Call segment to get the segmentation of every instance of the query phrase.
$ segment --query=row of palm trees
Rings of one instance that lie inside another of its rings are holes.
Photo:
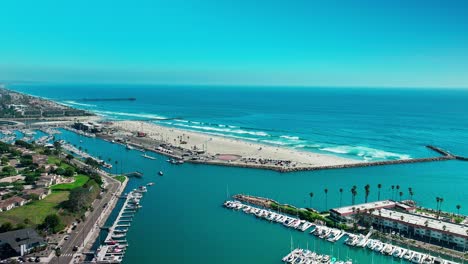
[[[391,185],[391,199],[395,201],[395,196],[398,195],[401,202],[404,194],[400,189],[400,185]],[[356,201],[356,197],[358,193],[356,184],[350,189],[351,195],[351,200],[353,206]],[[437,206],[436,210],[438,213],[438,217],[440,217],[441,211],[441,207],[444,200],[442,197],[436,197]],[[369,202],[368,201],[371,186],[367,183],[364,187],[365,197],[365,203]],[[329,189],[325,187],[324,191],[325,197],[325,208],[328,208],[328,195]],[[409,199],[412,200],[414,195],[413,187],[409,187],[408,190]],[[382,184],[377,184],[378,194],[378,201],[381,197]],[[340,208],[342,205],[342,198],[344,190],[343,188],[339,188],[340,198]],[[314,196],[313,192],[309,192],[310,202],[310,207],[312,207],[312,200]],[[461,205],[457,204],[456,207],[458,215],[460,214]]]

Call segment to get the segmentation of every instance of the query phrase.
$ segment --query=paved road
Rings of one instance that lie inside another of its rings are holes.
[[[111,199],[118,199],[115,194],[120,186],[120,182],[108,176],[102,172],[98,172],[108,183],[106,187],[107,191],[104,193],[102,198],[94,201],[92,205],[94,209],[87,217],[85,222],[78,224],[75,230],[70,234],[70,238],[63,243],[61,251],[61,255],[59,259],[56,257],[52,258],[49,263],[70,263],[73,258],[73,254],[77,252],[72,250],[75,245],[76,246],[83,247],[83,242],[86,237],[92,228],[100,228],[96,225],[96,221],[101,215],[105,209],[105,205],[111,201]],[[84,164],[80,162],[80,164],[75,165],[81,166]]]

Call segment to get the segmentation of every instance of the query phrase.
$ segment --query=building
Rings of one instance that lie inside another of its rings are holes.
[[[27,200],[17,196],[13,196],[13,197],[3,200],[0,201],[0,212],[7,211],[8,211],[16,207],[19,207],[24,205],[27,201]]]
[[[15,175],[17,176],[13,176],[5,177],[1,179],[0,178],[0,183],[12,183],[18,181],[23,181],[25,178],[25,176],[19,175]]]
[[[45,198],[45,197],[51,193],[50,189],[42,188],[36,188],[38,189],[34,189],[24,190],[23,193],[25,195],[29,198],[32,194],[35,195],[37,195],[39,200],[41,200]]]
[[[468,248],[468,227],[464,225],[447,222],[417,214],[385,209],[381,209],[372,212],[367,215],[374,226],[378,229],[397,231],[400,233],[404,233],[414,238],[432,242],[437,242],[443,246],[447,246],[451,248],[457,248],[461,250],[464,250]]]
[[[391,200],[382,200],[384,201],[379,201],[355,205],[336,208],[330,210],[330,217],[339,222],[344,223],[350,223],[354,221],[354,216],[359,213],[365,213],[363,212],[387,208],[394,208],[397,203]]]
[[[27,229],[23,229],[1,233],[0,234],[0,258],[2,259],[14,256],[23,256],[34,250],[47,245],[42,237],[39,236],[36,231],[30,228],[25,228]]]
[[[45,155],[36,154],[32,155],[32,157],[33,163],[41,165],[42,164],[43,164],[47,163],[48,157]]]

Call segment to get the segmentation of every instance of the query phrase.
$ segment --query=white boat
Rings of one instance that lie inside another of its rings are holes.
[[[414,263],[419,263],[417,264],[421,263],[422,255],[419,253],[415,253],[411,259],[411,262]]]
[[[413,251],[409,250],[404,254],[403,259],[408,260],[408,261],[412,259],[412,258],[415,253]]]
[[[126,149],[131,150],[135,148],[130,145],[128,143],[126,146]]]
[[[161,171],[160,171],[157,173],[161,176],[163,176],[163,172]]]
[[[154,157],[150,156],[145,153],[141,155],[143,157],[147,159],[154,160],[156,160],[156,157]]]

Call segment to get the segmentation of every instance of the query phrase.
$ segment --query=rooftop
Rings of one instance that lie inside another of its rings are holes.
[[[382,201],[378,201],[360,204],[331,209],[331,211],[332,211],[343,216],[351,215],[357,212],[358,210],[362,212],[366,211],[366,210],[386,208],[392,208],[396,206],[396,202],[394,201],[388,200],[384,200]]]
[[[379,217],[384,218],[403,223],[404,224],[409,224],[426,228],[426,220],[427,222],[427,228],[445,233],[457,234],[458,236],[468,237],[467,232],[468,228],[462,225],[457,224],[448,222],[444,222],[436,219],[424,217],[424,216],[406,213],[397,211],[383,209],[379,211],[374,211],[372,214]],[[443,229],[445,225],[445,230]]]
[[[44,243],[44,239],[38,235],[36,231],[30,228],[25,228],[27,229],[23,229],[1,233],[0,234],[0,245],[7,244],[9,244],[15,251],[20,252],[20,246],[26,244],[30,245],[33,244],[40,243]]]

